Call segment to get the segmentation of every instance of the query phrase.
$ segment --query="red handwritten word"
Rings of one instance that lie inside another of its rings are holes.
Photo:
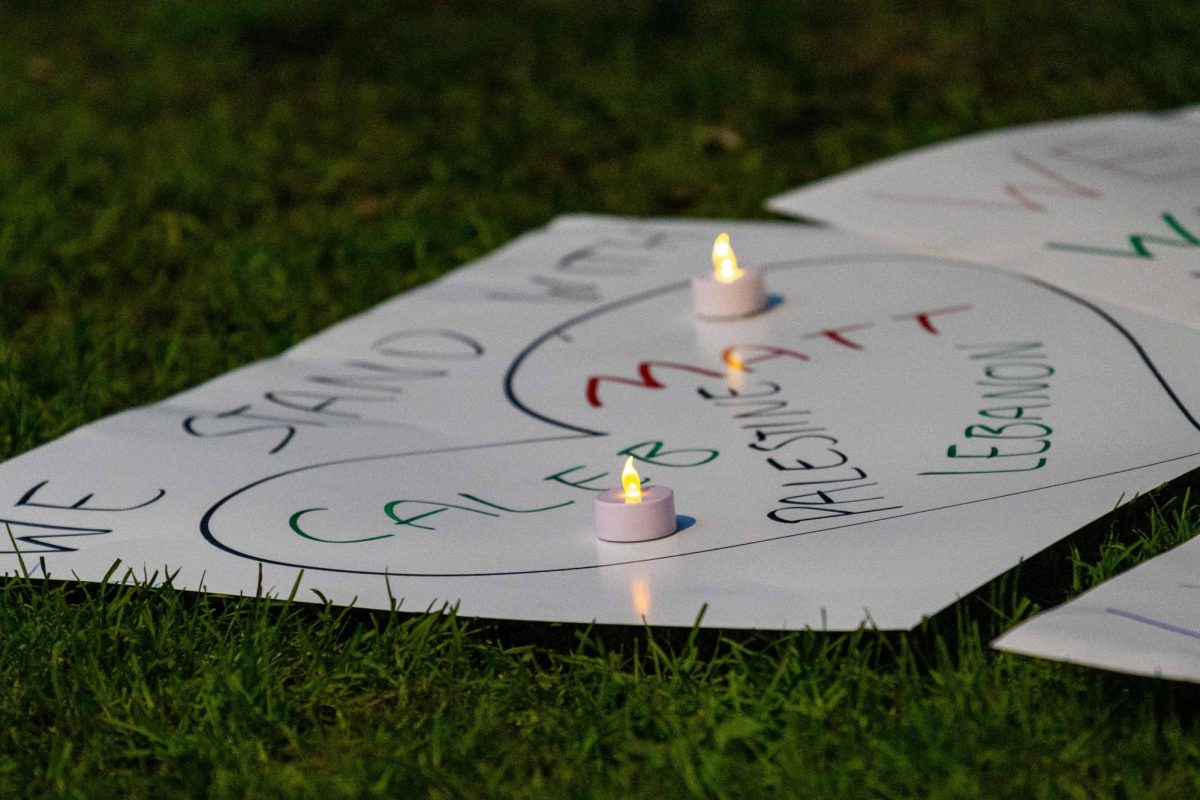
[[[586,385],[586,397],[589,405],[600,408],[603,404],[599,395],[600,384],[604,382],[618,383],[645,389],[663,389],[666,385],[651,372],[652,368],[680,370],[714,378],[726,378],[725,373],[702,367],[674,362],[649,360],[638,363],[637,378],[607,375],[590,376]],[[751,365],[778,358],[789,358],[802,361],[810,360],[809,354],[779,346],[760,344],[741,344],[725,348],[721,359],[727,367],[748,372]],[[893,321],[915,320],[922,330],[932,335],[940,335],[940,330],[931,322],[934,317],[969,310],[973,307],[969,303],[954,306],[924,310],[892,316]],[[872,327],[873,323],[865,322],[825,329],[800,336],[804,339],[823,338],[848,349],[863,350],[865,345],[847,338],[843,334]]]
[[[968,304],[936,309],[909,314],[898,315],[892,318],[896,321],[908,319],[915,319],[922,328],[933,335],[938,335],[939,331],[932,323],[931,319],[933,316],[959,312],[968,310],[972,307]]]
[[[681,370],[716,378],[724,378],[723,373],[699,367],[671,362],[653,361],[644,361],[639,364],[638,371],[640,379],[636,379],[616,376],[594,376],[588,379],[586,394],[588,402],[591,406],[598,407],[602,405],[598,393],[600,382],[607,381],[652,389],[662,389],[666,386],[655,378],[651,371],[652,367]]]
[[[861,323],[857,324],[844,326],[838,328],[826,329],[807,335],[801,338],[812,338],[825,337],[837,344],[841,345],[850,349],[860,350],[863,349],[861,345],[846,338],[843,334],[849,332],[860,330],[872,327],[872,323]]]

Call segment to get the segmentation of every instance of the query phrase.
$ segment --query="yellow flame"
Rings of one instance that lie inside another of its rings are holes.
[[[740,277],[744,273],[738,266],[737,259],[732,248],[728,234],[723,232],[719,234],[714,242],[712,253],[712,258],[714,269],[714,277],[719,281],[729,284]]]
[[[635,610],[643,619],[648,616],[651,604],[651,595],[649,583],[646,579],[635,579],[631,585],[631,598]]]
[[[642,498],[641,479],[633,464],[632,456],[629,456],[624,467],[621,478],[626,503],[636,503],[640,502]]]

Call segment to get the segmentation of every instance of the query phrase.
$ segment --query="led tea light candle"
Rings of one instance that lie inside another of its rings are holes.
[[[766,306],[767,298],[763,276],[758,270],[740,268],[730,243],[728,234],[720,233],[713,244],[712,257],[714,270],[712,275],[692,277],[692,291],[695,315],[709,319],[727,319],[747,316],[758,312]]]
[[[657,539],[673,534],[676,530],[676,517],[672,489],[654,485],[642,488],[641,479],[633,465],[633,458],[628,457],[622,475],[622,487],[604,491],[597,495],[594,504],[595,522],[598,539],[613,542],[633,542]]]

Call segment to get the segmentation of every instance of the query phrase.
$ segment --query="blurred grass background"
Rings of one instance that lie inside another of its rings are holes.
[[[250,2],[53,3],[0,2],[0,459],[11,457],[105,414],[161,398],[253,359],[271,355],[337,320],[450,269],[565,211],[760,218],[766,196],[888,154],[972,131],[1073,115],[1200,103],[1199,5],[1189,2],[830,3]],[[985,638],[1031,604],[1007,593],[984,619],[956,620],[914,637],[741,636],[657,639],[642,631],[574,638],[548,629],[516,635],[439,619],[408,620],[133,590],[100,591],[13,582],[0,595],[0,792],[14,796],[204,796],[873,797],[1190,797],[1200,792],[1200,742],[1193,689],[988,653]],[[1153,510],[1113,531],[1105,550],[1076,558],[1074,592],[1191,534],[1197,514],[1184,495],[1168,493]]]

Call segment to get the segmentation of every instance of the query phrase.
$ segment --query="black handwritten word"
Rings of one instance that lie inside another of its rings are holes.
[[[784,505],[769,512],[766,517],[776,522],[792,524],[898,509],[899,505],[887,506],[877,503],[886,499],[881,495],[864,496],[863,490],[877,486],[862,468],[849,465],[849,456],[838,448],[839,440],[811,422],[809,410],[796,409],[788,400],[779,398],[781,385],[765,381],[757,381],[758,390],[751,392],[732,388],[716,393],[702,387],[697,389],[698,395],[717,407],[737,410],[730,418],[746,423],[739,426],[753,435],[748,447],[758,452],[771,453],[765,460],[771,467],[791,478],[804,478],[783,482],[782,487],[804,487],[778,501]]]
[[[701,241],[708,242],[712,235],[706,231],[678,230],[647,230],[638,226],[632,226],[624,235],[604,235],[560,257],[556,263],[556,270],[573,273],[585,273],[603,276],[635,274],[652,263],[653,254],[676,251],[681,245],[689,246]]]
[[[13,504],[14,508],[32,509],[19,517],[0,517],[0,527],[9,526],[0,539],[0,553],[24,555],[42,553],[73,552],[79,548],[58,541],[69,538],[102,535],[113,532],[113,527],[67,524],[63,521],[75,522],[77,513],[118,513],[138,511],[159,501],[167,494],[165,489],[154,490],[151,496],[105,501],[104,505],[92,503],[96,493],[90,491],[78,497],[74,491],[65,498],[50,498],[42,491],[50,486],[50,480],[43,480],[30,488]],[[47,513],[37,509],[53,511],[54,523],[38,521],[31,515]]]
[[[411,382],[438,379],[448,376],[454,363],[483,357],[484,347],[478,341],[458,331],[433,329],[414,329],[395,332],[377,340],[369,346],[374,360],[354,359],[341,362],[337,370],[303,376],[304,387],[278,388],[266,391],[253,401],[240,404],[226,411],[188,416],[182,423],[184,431],[191,436],[210,438],[263,434],[270,445],[269,454],[278,453],[286,447],[301,429],[325,428],[331,425],[387,426],[393,423],[367,417],[359,409],[360,404],[394,403]]]
[[[710,238],[707,232],[680,230],[655,230],[637,226],[630,226],[623,232],[605,234],[559,257],[555,264],[555,274],[534,274],[528,278],[529,286],[486,290],[486,298],[496,301],[522,303],[594,303],[604,300],[603,281],[636,274],[651,266],[656,255],[675,251],[679,246]],[[578,276],[592,276],[597,280],[580,280]]]
[[[717,407],[735,409],[732,419],[747,422],[741,426],[753,436],[749,449],[770,454],[765,460],[770,467],[795,479],[782,483],[783,488],[804,487],[778,501],[784,505],[766,514],[773,521],[790,524],[898,509],[900,505],[880,505],[885,497],[862,492],[875,486],[863,468],[850,465],[848,456],[838,448],[840,440],[807,418],[811,412],[794,408],[788,400],[777,397],[782,390],[778,383],[757,381],[758,390],[747,393],[744,387],[729,387],[717,393],[701,385],[697,394]],[[601,407],[600,387],[606,382],[653,390],[666,388],[661,374],[666,371],[690,373],[709,378],[725,379],[729,373],[705,367],[658,360],[643,360],[636,367],[636,377],[600,375],[588,377],[584,393],[590,406]],[[726,347],[722,353],[723,366],[735,374],[753,373],[759,364],[777,359],[806,362],[814,358],[809,352],[771,344],[743,343]],[[867,338],[858,334],[876,326],[869,320],[802,333],[801,340],[817,340],[848,351],[865,351]],[[940,336],[939,318],[971,310],[970,303],[895,314],[888,319],[890,323],[914,323],[929,336]],[[559,480],[583,466],[547,478]]]
[[[958,475],[1033,471],[1045,467],[1047,459],[1043,454],[1050,450],[1052,429],[1042,421],[1041,410],[1049,407],[1049,379],[1056,371],[1046,362],[1042,342],[1021,342],[994,345],[961,345],[958,349],[971,351],[970,360],[982,362],[983,380],[977,380],[976,385],[986,388],[981,397],[990,404],[977,412],[984,422],[967,425],[963,435],[967,442],[948,445],[946,457],[952,459],[968,459],[967,465],[983,458],[988,465],[991,459],[1004,458],[1022,459],[1014,462],[999,462],[1010,466],[987,468],[926,471],[919,475]]]
[[[533,302],[538,303],[559,301],[576,302],[598,302],[603,298],[596,283],[568,280],[553,276],[533,275],[529,281],[539,288],[535,291],[487,290],[486,297],[490,300],[509,302]]]

